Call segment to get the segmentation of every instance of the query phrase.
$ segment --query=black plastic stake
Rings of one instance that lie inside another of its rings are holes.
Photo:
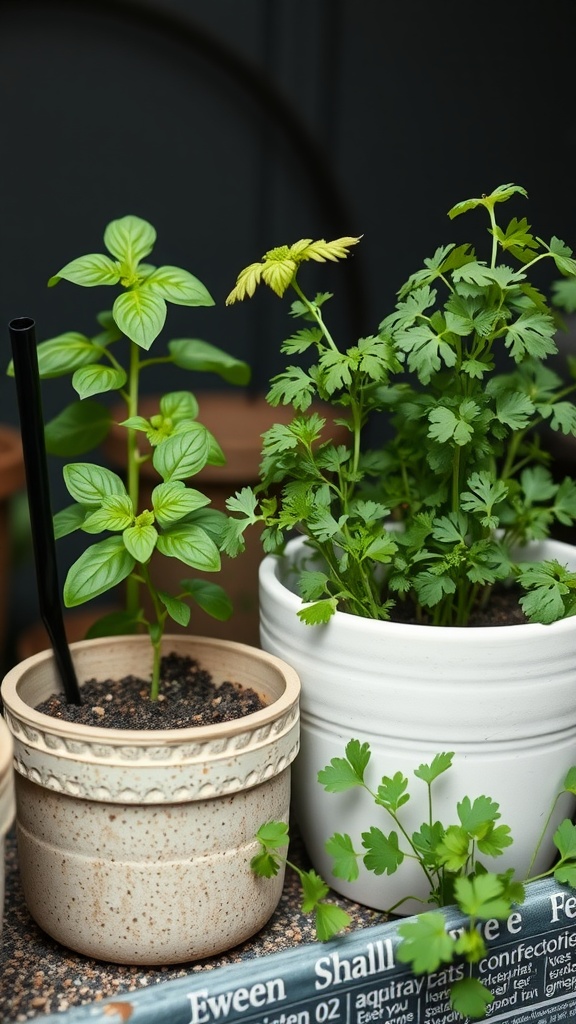
[[[63,684],[68,703],[81,704],[81,695],[65,632],[59,586],[46,454],[34,321],[26,316],[11,320],[9,326],[18,402],[36,573],[40,613],[51,642],[57,667]]]

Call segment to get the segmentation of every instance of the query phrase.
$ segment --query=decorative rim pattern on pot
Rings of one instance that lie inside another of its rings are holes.
[[[8,673],[2,685],[6,718],[13,736],[16,771],[31,781],[73,797],[127,804],[181,802],[224,796],[262,783],[280,773],[291,764],[299,750],[299,678],[292,668],[273,656],[254,648],[209,638],[185,638],[209,649],[228,648],[240,658],[248,652],[256,654],[266,673],[282,683],[266,708],[237,720],[216,725],[167,730],[125,730],[79,725],[36,712],[18,693],[25,685],[27,665],[31,673],[40,664],[49,667],[54,659],[49,651],[34,656]],[[184,639],[167,637],[167,644],[181,647]],[[85,643],[71,644],[72,654]]]
[[[15,813],[14,781],[13,772],[13,744],[10,732],[3,718],[0,715],[0,750],[1,754],[0,769],[0,838],[8,831],[14,819]]]

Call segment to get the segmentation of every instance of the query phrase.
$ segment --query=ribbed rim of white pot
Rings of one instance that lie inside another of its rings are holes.
[[[15,815],[14,779],[13,772],[13,743],[11,734],[3,718],[0,715],[0,838],[4,836],[10,827]]]
[[[277,657],[245,644],[213,638],[181,635],[164,637],[163,650],[194,656],[205,670],[218,674],[216,682],[226,679],[253,688],[270,702],[263,709],[235,720],[212,725],[163,730],[124,730],[67,722],[36,711],[33,706],[49,695],[59,684],[51,650],[38,653],[10,670],[1,685],[7,723],[13,735],[15,772],[35,783],[78,798],[121,803],[153,803],[180,802],[223,796],[255,786],[280,773],[294,760],[299,748],[299,712],[300,680],[295,670]],[[86,678],[108,678],[111,673],[144,672],[140,654],[148,664],[149,638],[124,636],[77,642],[69,645],[80,683]],[[114,649],[125,644],[124,658],[133,658],[129,665],[114,666]],[[102,660],[97,669],[81,669],[84,660],[88,663],[96,648]]]
[[[552,627],[556,635],[573,631],[575,627],[576,617],[572,616],[547,625],[536,623],[520,623],[491,626],[485,625],[466,628],[455,626],[439,626],[409,623],[393,622],[394,629],[398,637],[405,637],[407,643],[413,642],[417,631],[431,643],[437,640],[456,642],[463,642],[465,634],[471,630],[482,634],[483,642],[491,645],[510,642],[506,635],[509,630],[522,631],[529,629],[544,636],[549,635]],[[284,581],[287,566],[305,549],[305,537],[296,537],[287,543],[284,554],[280,555],[269,554],[264,557],[259,567],[260,605],[265,608],[268,597],[273,595],[274,601],[284,609],[287,615],[295,616],[307,605]],[[371,634],[380,634],[383,626],[389,624],[381,620],[360,617],[337,609],[326,625],[306,626],[306,629],[316,630],[345,628],[353,622],[356,634],[364,633],[369,644]],[[559,541],[548,539],[528,545],[530,557],[523,560],[557,559],[561,564],[570,563],[576,570],[576,546]]]

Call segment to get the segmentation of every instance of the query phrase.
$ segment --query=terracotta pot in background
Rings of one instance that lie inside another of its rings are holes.
[[[10,522],[10,500],[15,493],[24,488],[25,478],[23,455],[20,433],[16,428],[2,425],[0,429],[0,536],[2,540],[0,544],[0,663],[3,660],[6,640],[9,575],[11,563]]]
[[[64,610],[64,626],[68,643],[73,643],[85,639],[88,630],[92,624],[103,616],[118,610],[119,606],[90,604],[71,610]],[[33,655],[51,648],[51,643],[47,632],[42,620],[32,624],[20,632],[16,639],[16,653],[18,661],[23,661]]]
[[[253,486],[257,483],[262,447],[262,434],[275,423],[289,423],[294,415],[292,408],[283,406],[271,409],[264,397],[232,392],[198,392],[199,420],[213,433],[226,455],[227,461],[224,466],[207,466],[194,477],[194,484],[210,498],[211,507],[224,511],[226,499],[245,486]],[[234,640],[259,646],[258,599],[258,567],[263,555],[258,527],[251,527],[245,534],[246,550],[234,560],[222,555],[222,569],[217,575],[190,569],[190,576],[199,577],[221,584],[233,602],[234,610],[232,617],[226,623],[215,620],[193,604],[190,627],[180,627],[175,623],[170,624],[171,632],[201,632],[206,635]],[[180,580],[186,576],[186,568],[175,560],[152,557],[152,575],[157,586],[169,593],[177,592]],[[114,425],[102,449],[117,472],[125,467],[126,428]],[[150,463],[144,463],[141,470],[140,509],[151,507],[151,492],[160,479]],[[349,435],[346,429],[333,423],[334,412],[327,406],[312,406],[331,423],[330,434],[342,444]],[[159,408],[159,398],[141,398],[139,414],[149,419]],[[113,415],[120,420],[125,418],[124,406],[113,409]]]

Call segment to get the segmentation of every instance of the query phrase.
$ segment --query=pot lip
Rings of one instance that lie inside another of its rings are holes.
[[[7,779],[9,779],[12,770],[13,756],[13,744],[12,735],[6,722],[3,716],[0,714],[0,739],[1,743],[0,750],[0,801],[2,796],[2,791]]]
[[[354,615],[337,609],[327,624],[312,626],[301,623],[296,613],[307,605],[304,601],[284,584],[281,578],[281,567],[292,559],[304,547],[307,538],[302,535],[288,540],[283,554],[266,554],[259,565],[260,605],[266,605],[266,601],[273,593],[273,599],[285,609],[287,615],[293,615],[298,625],[307,630],[355,631],[368,635],[381,634],[383,630],[393,630],[400,637],[405,636],[407,642],[413,641],[417,634],[422,641],[425,637],[436,642],[442,639],[462,643],[466,636],[484,637],[488,643],[508,642],[513,630],[515,636],[528,635],[532,637],[538,635],[549,636],[552,629],[556,635],[576,630],[576,615],[559,620],[548,625],[528,622],[503,625],[484,625],[471,627],[441,626],[379,620]],[[542,541],[534,542],[534,546],[553,545],[559,556],[570,553],[576,562],[576,546],[551,538]]]
[[[10,827],[15,817],[15,798],[13,774],[13,743],[12,736],[4,719],[0,714],[0,735],[2,758],[0,765],[0,841]]]
[[[239,642],[201,636],[166,634],[163,640],[164,646],[194,643],[200,646],[217,649],[230,648],[240,656],[251,654],[268,665],[284,680],[284,691],[263,709],[234,720],[206,726],[194,726],[170,729],[121,729],[68,722],[37,711],[22,699],[18,691],[21,681],[38,667],[54,657],[51,648],[35,654],[16,665],[6,673],[0,687],[5,710],[31,729],[40,730],[63,739],[96,742],[101,741],[109,746],[126,747],[135,744],[141,747],[170,746],[211,742],[268,727],[282,715],[298,704],[301,686],[296,670],[275,655]],[[149,645],[148,635],[106,637],[77,641],[69,645],[71,653],[86,646],[100,646],[130,642]]]

